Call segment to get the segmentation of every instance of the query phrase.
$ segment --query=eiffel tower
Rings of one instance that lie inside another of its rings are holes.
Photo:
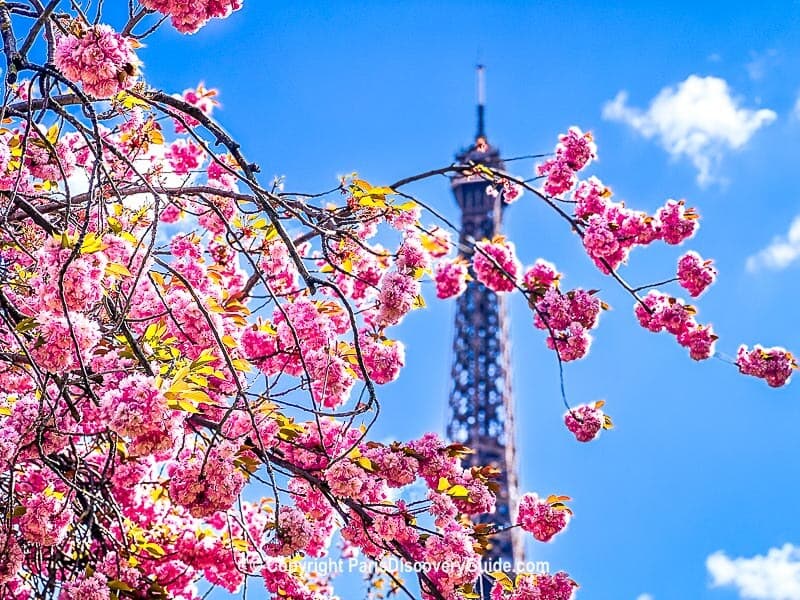
[[[485,516],[480,522],[495,523],[501,528],[508,526],[516,515],[518,482],[514,435],[514,411],[511,384],[510,343],[505,299],[473,279],[457,301],[453,348],[452,387],[449,398],[450,418],[446,433],[452,442],[463,443],[476,451],[466,459],[469,465],[493,465],[501,471],[495,514]],[[485,238],[492,238],[500,232],[505,203],[499,195],[487,194],[487,181],[479,176],[459,174],[451,179],[451,188],[461,212],[460,254],[470,260],[472,244]],[[502,171],[504,167],[498,150],[488,143],[484,125],[485,100],[484,85],[484,67],[479,65],[477,69],[478,91],[478,127],[474,143],[455,157],[459,164],[477,163]],[[513,565],[522,560],[523,546],[519,528],[492,537],[492,544],[484,558],[484,562],[507,561]]]

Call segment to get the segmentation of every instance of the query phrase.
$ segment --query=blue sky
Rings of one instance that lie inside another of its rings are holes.
[[[716,260],[721,279],[699,302],[701,321],[713,323],[721,339],[717,349],[733,355],[739,343],[788,346],[800,352],[797,303],[800,225],[786,238],[800,209],[795,173],[800,124],[798,2],[743,3],[547,2],[386,2],[284,3],[247,0],[242,11],[187,38],[164,27],[141,52],[149,82],[176,92],[202,81],[221,90],[222,109],[217,115],[267,176],[286,175],[288,190],[317,191],[331,187],[337,175],[356,170],[371,182],[385,184],[406,175],[446,165],[474,133],[474,63],[488,64],[487,133],[505,156],[551,151],[558,133],[574,124],[594,132],[601,158],[591,169],[631,206],[652,211],[668,197],[685,197],[703,216],[700,234],[686,245]],[[615,600],[800,599],[800,551],[790,547],[759,561],[752,558],[800,541],[796,424],[800,419],[797,385],[775,391],[717,359],[696,365],[668,336],[644,332],[633,318],[631,301],[593,267],[564,225],[529,195],[506,212],[506,229],[525,264],[546,257],[566,273],[567,287],[599,288],[614,310],[603,316],[590,357],[567,368],[567,393],[574,404],[603,398],[618,427],[590,445],[577,444],[562,424],[556,364],[522,299],[512,300],[514,378],[522,488],[572,496],[576,515],[567,533],[548,545],[530,543],[528,557],[569,571],[583,588],[578,597]],[[448,391],[453,303],[429,302],[429,309],[412,314],[397,332],[408,348],[408,364],[399,382],[382,389],[383,415],[374,436],[412,438],[427,430],[443,431]],[[635,251],[624,273],[634,283],[645,283],[671,276],[679,250],[662,247]],[[452,217],[457,213],[447,183],[443,178],[418,185],[413,191]],[[514,172],[530,177],[532,164],[516,163]]]

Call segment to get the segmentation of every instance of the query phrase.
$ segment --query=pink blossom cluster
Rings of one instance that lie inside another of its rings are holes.
[[[195,33],[212,18],[224,18],[242,7],[243,0],[141,0],[141,4],[147,8],[158,11],[166,15],[170,16],[172,25],[179,31],[183,33]]]
[[[484,240],[475,244],[475,250],[472,260],[472,265],[476,279],[495,292],[508,292],[514,290],[522,269],[519,261],[516,256],[514,244],[502,238],[496,238],[492,240]]]
[[[181,432],[181,421],[178,412],[169,408],[166,399],[155,385],[153,379],[137,373],[128,376],[103,395],[101,402],[101,408],[109,428],[119,435],[132,440],[131,453],[146,455],[162,452],[173,448]]]
[[[96,573],[90,576],[86,575],[82,575],[76,580],[63,585],[59,598],[66,600],[110,600],[110,594],[109,581],[107,577],[100,573]]]
[[[175,504],[185,507],[194,517],[206,517],[231,508],[245,483],[244,475],[235,466],[232,459],[235,454],[235,449],[232,444],[223,442],[211,448],[206,458],[202,452],[183,452],[179,462],[175,463],[170,470],[169,491],[170,498]]]
[[[399,324],[407,313],[413,308],[415,300],[419,295],[421,289],[419,281],[415,277],[396,271],[385,274],[381,281],[378,299],[380,308],[377,317],[379,324],[383,327]]]
[[[792,354],[783,348],[779,347],[766,348],[756,344],[751,350],[745,344],[738,348],[736,363],[741,373],[764,379],[772,387],[780,387],[788,383],[794,370],[798,368],[797,362]]]
[[[593,403],[581,405],[568,410],[564,415],[564,421],[569,431],[573,433],[578,441],[583,442],[588,442],[598,437],[603,428],[610,428],[610,420],[601,409],[604,405],[604,401],[598,401]]]
[[[407,235],[404,239],[398,250],[395,262],[395,266],[399,272],[412,276],[416,276],[420,275],[431,266],[431,255],[424,247],[418,236]]]
[[[525,287],[529,292],[529,302],[534,309],[534,326],[548,332],[547,346],[557,352],[560,359],[566,362],[582,358],[588,353],[592,340],[589,330],[597,327],[602,304],[595,294],[578,288],[562,294],[558,287],[560,275],[552,263],[540,259],[526,271],[523,279]]]
[[[18,161],[12,163],[13,158],[11,148],[6,148],[0,159],[0,174],[4,171],[10,175],[14,173],[51,182],[59,182],[69,177],[74,173],[76,162],[76,157],[70,144],[71,138],[65,135],[55,140],[47,137],[47,133],[42,130],[31,127],[27,128],[27,138],[25,142],[25,151],[21,165]],[[10,132],[5,135],[7,143],[22,144],[26,134],[26,129],[15,132]],[[16,164],[17,170],[9,170],[10,164]]]
[[[649,216],[645,213],[628,210],[623,204],[607,202],[603,214],[591,214],[585,219],[586,225],[583,234],[583,244],[588,254],[602,272],[607,273],[614,269],[627,260],[630,250],[637,245],[647,245],[659,239],[671,244],[677,244],[692,236],[698,227],[696,215],[693,211],[684,209],[683,201],[668,200],[666,206],[658,210],[656,218]]]
[[[95,307],[102,297],[104,288],[105,270],[109,262],[104,252],[97,252],[73,256],[74,252],[69,248],[62,248],[57,240],[49,238],[36,254],[38,270],[37,275],[31,280],[31,285],[36,292],[39,306],[57,313],[62,312],[62,300],[66,305],[68,310],[77,311],[86,311]]]
[[[314,400],[319,404],[327,408],[335,408],[343,404],[349,399],[351,391],[356,383],[357,374],[347,357],[343,357],[323,349],[318,351],[310,351],[303,354],[311,384],[310,386]]]
[[[262,258],[259,265],[267,280],[272,292],[278,295],[285,295],[298,290],[298,279],[299,273],[286,245],[282,240],[276,238],[264,244]]]
[[[540,329],[546,329],[550,334],[547,340],[548,347],[558,351],[561,360],[570,361],[582,358],[586,355],[591,344],[591,337],[587,331],[597,326],[601,305],[600,299],[590,293],[578,288],[562,295],[556,288],[550,288],[539,300],[535,301],[536,313],[534,319],[535,326]]]
[[[443,260],[437,263],[434,276],[436,287],[436,294],[438,298],[445,299],[460,296],[467,288],[468,272],[469,266],[467,262],[462,259],[457,258],[453,260]]]
[[[570,600],[574,598],[575,590],[579,587],[577,583],[571,579],[567,573],[560,571],[553,575],[547,574],[521,574],[517,579],[516,583],[507,583],[505,587],[500,580],[494,584],[490,594],[491,600]]]
[[[62,542],[66,538],[68,528],[75,517],[63,492],[57,492],[49,486],[38,493],[31,495],[24,504],[25,511],[17,522],[21,535],[26,541],[43,546],[53,546]]]
[[[571,512],[564,503],[569,498],[557,496],[552,496],[546,499],[540,499],[536,493],[529,493],[522,496],[519,503],[517,522],[524,530],[532,534],[537,541],[546,542],[551,541],[553,537],[565,529],[571,517]]]
[[[718,338],[714,333],[711,325],[701,325],[697,323],[694,317],[697,311],[693,306],[685,304],[681,299],[677,299],[656,290],[651,290],[635,307],[634,312],[641,325],[650,331],[655,333],[665,330],[676,337],[679,344],[689,350],[690,357],[696,360],[704,360],[713,356],[715,344]]]
[[[388,339],[380,335],[370,333],[364,329],[359,336],[363,357],[368,376],[376,383],[380,385],[388,383],[397,379],[405,362],[405,347],[403,343],[397,340]],[[355,369],[358,374],[359,369]]]
[[[206,89],[202,82],[195,88],[191,88],[184,90],[182,94],[174,96],[180,99],[201,111],[206,116],[211,116],[213,110],[218,104],[214,97],[218,94],[217,89]],[[175,130],[176,134],[181,134],[188,133],[184,123],[191,128],[196,127],[200,122],[190,115],[186,114],[182,116],[182,122],[176,119],[174,120]]]
[[[15,536],[4,529],[0,529],[0,562],[0,586],[13,581],[18,575],[23,563],[24,555]]]
[[[555,265],[543,259],[537,259],[533,266],[529,267],[525,272],[523,276],[523,284],[525,288],[536,295],[540,295],[558,284],[558,280],[561,278],[561,274],[556,269]]]
[[[56,43],[54,58],[56,67],[69,79],[82,84],[85,92],[90,96],[101,99],[109,98],[130,87],[135,81],[139,63],[130,40],[114,31],[110,26],[100,24],[86,29],[77,35],[70,34],[58,36]]]
[[[524,193],[524,188],[519,184],[508,179],[503,179],[502,184],[502,196],[505,203],[510,204],[516,202]]]
[[[556,156],[546,161],[537,167],[537,175],[545,177],[544,190],[549,195],[558,197],[572,189],[577,181],[577,172],[585,168],[596,156],[596,147],[590,133],[583,133],[578,127],[571,127],[566,134],[561,134],[559,143],[556,147]]]
[[[199,169],[204,159],[204,152],[201,146],[191,139],[185,138],[178,138],[169,147],[165,156],[173,172],[177,175],[185,176]]]
[[[81,363],[86,364],[92,356],[94,350],[101,338],[100,328],[97,322],[78,312],[71,312],[66,316],[45,310],[41,310],[37,316],[38,328],[37,326],[38,339],[30,350],[31,355],[40,367],[53,373],[63,373],[79,367]]]
[[[693,251],[689,251],[681,257],[678,262],[677,276],[680,285],[689,292],[692,297],[699,297],[715,280],[717,275],[717,271],[713,266],[713,261],[709,260],[703,260],[699,254]]]

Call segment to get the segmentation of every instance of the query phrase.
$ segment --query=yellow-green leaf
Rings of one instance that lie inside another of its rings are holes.
[[[446,490],[446,494],[452,497],[461,499],[469,497],[469,490],[465,486],[461,485],[455,485]]]
[[[106,275],[110,276],[123,277],[132,277],[132,275],[128,268],[124,264],[113,262],[111,262],[106,265],[105,271]]]
[[[154,558],[162,558],[166,555],[166,551],[158,544],[154,542],[149,542],[142,545],[141,548],[151,556]]]
[[[198,408],[192,403],[179,398],[168,401],[168,407],[174,410],[178,410],[194,414],[196,414],[200,412]]]

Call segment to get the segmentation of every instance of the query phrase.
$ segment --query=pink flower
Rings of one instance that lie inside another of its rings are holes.
[[[416,480],[419,468],[419,463],[417,459],[393,448],[380,445],[374,445],[363,450],[363,455],[370,460],[377,474],[385,479],[388,486],[398,488],[409,485]]]
[[[313,524],[307,520],[303,512],[294,506],[281,506],[278,521],[278,526],[275,536],[275,540],[267,546],[266,551],[273,556],[291,556],[306,549],[313,536]]]
[[[219,103],[214,99],[218,92],[216,89],[206,89],[202,82],[194,89],[185,89],[182,94],[174,96],[199,109],[205,116],[211,116],[213,110]],[[182,115],[183,121],[190,127],[195,127],[200,123],[195,118],[188,115]],[[186,129],[180,121],[176,120],[174,121],[176,133],[180,134],[187,133]]]
[[[322,350],[305,352],[303,356],[311,381],[311,391],[316,402],[327,408],[334,408],[346,402],[355,383],[355,373],[347,361],[329,351]]]
[[[661,237],[667,244],[676,245],[681,243],[694,235],[699,227],[699,217],[695,210],[691,208],[685,208],[685,201],[668,200],[665,205],[657,213],[657,217],[661,224]]]
[[[711,260],[703,260],[700,255],[693,251],[689,251],[679,259],[677,274],[680,285],[689,292],[692,297],[699,297],[715,280],[717,272],[713,265]]]
[[[577,179],[574,170],[570,167],[565,159],[559,157],[554,159],[549,159],[537,167],[537,175],[546,177],[544,188],[545,193],[554,197],[558,197],[569,191],[574,186]]]
[[[643,299],[644,307],[641,302],[636,304],[634,311],[641,325],[653,332],[659,332],[665,329],[672,334],[678,336],[690,328],[696,325],[693,318],[697,311],[691,306],[687,305],[681,300],[652,289]]]
[[[546,341],[548,347],[556,351],[562,361],[567,362],[577,360],[583,358],[588,353],[592,339],[585,328],[580,323],[572,322],[566,330],[556,331],[554,336],[548,337]]]
[[[529,267],[525,272],[523,276],[523,284],[525,288],[537,294],[543,293],[552,287],[556,285],[561,275],[556,269],[555,265],[543,259],[537,259],[533,266]]]
[[[379,298],[380,306],[378,320],[383,327],[398,324],[407,313],[413,308],[414,302],[420,292],[420,284],[415,278],[393,271],[385,275],[381,283]]]
[[[634,313],[642,326],[652,332],[656,333],[662,331],[664,326],[660,316],[671,298],[667,295],[656,290],[651,290],[642,300],[644,307],[641,302],[637,302],[634,308]]]
[[[779,347],[764,348],[760,345],[755,345],[751,351],[745,344],[738,349],[736,363],[741,373],[764,379],[772,387],[780,387],[786,384],[790,380],[793,370],[799,368],[792,354],[783,348]]]
[[[23,538],[29,542],[45,546],[53,546],[62,542],[67,534],[67,528],[76,517],[68,505],[65,494],[54,491],[51,486],[38,493],[32,494],[24,504],[26,510],[19,520],[19,527]]]
[[[568,292],[565,295],[569,303],[569,310],[572,320],[577,322],[587,329],[596,328],[602,306],[600,299],[595,294],[579,288]]]
[[[109,427],[119,435],[139,442],[136,454],[142,455],[154,453],[171,448],[179,435],[180,420],[177,412],[169,408],[166,399],[156,387],[153,379],[141,374],[135,373],[128,376],[112,389],[108,390],[102,397],[101,407]]]
[[[567,133],[560,136],[560,141],[556,148],[556,152],[558,157],[563,159],[570,168],[575,171],[579,171],[586,167],[594,159],[596,159],[596,147],[590,132],[584,133],[577,127],[574,126],[569,128]]]
[[[505,239],[498,237],[491,241],[486,240],[479,242],[475,245],[475,252],[473,256],[473,268],[477,279],[482,283],[495,292],[508,292],[514,289],[521,270],[521,265],[516,257],[513,243],[505,241]]]
[[[195,33],[212,18],[224,18],[242,7],[243,0],[140,0],[143,6],[160,12],[171,17],[172,25],[179,31],[183,33]]]
[[[431,259],[429,254],[417,237],[411,236],[406,236],[398,251],[395,265],[398,271],[407,275],[416,276],[417,274],[430,266]]]
[[[467,288],[468,268],[468,264],[461,259],[457,259],[450,261],[442,261],[437,264],[434,277],[436,286],[437,298],[444,299],[460,296]]]
[[[594,214],[600,215],[604,214],[610,201],[611,191],[603,185],[601,181],[595,177],[590,177],[587,181],[583,181],[579,183],[573,195],[575,202],[575,213],[577,217],[585,219]]]
[[[574,591],[579,587],[577,583],[571,579],[567,573],[562,571],[552,575],[546,573],[538,574],[521,574],[517,579],[516,583],[511,590],[506,590],[500,582],[495,582],[490,595],[491,600],[572,600],[574,596]]]
[[[244,476],[234,463],[235,446],[228,442],[219,442],[211,450],[206,461],[202,451],[184,456],[170,469],[169,494],[173,502],[188,509],[194,517],[208,517],[218,511],[230,509],[245,483]]]
[[[363,331],[360,338],[363,358],[368,375],[375,383],[384,384],[396,380],[405,362],[405,348],[402,342],[374,336]],[[360,371],[356,366],[356,372]]]
[[[130,87],[135,81],[139,63],[129,39],[115,32],[110,26],[100,24],[89,28],[78,35],[62,35],[57,38],[54,57],[56,67],[69,79],[82,84],[85,92],[89,95],[99,99],[109,98]]]
[[[78,367],[78,351],[85,365],[90,359],[93,351],[100,340],[101,336],[98,324],[81,313],[69,313],[69,319],[48,311],[41,311],[37,316],[39,339],[31,350],[31,355],[40,367],[50,372],[62,374]]]
[[[203,156],[204,152],[201,146],[194,141],[186,138],[179,138],[171,144],[165,155],[165,157],[176,175],[187,175],[199,168],[203,161]]]
[[[581,405],[567,411],[564,415],[564,420],[567,427],[575,436],[578,441],[583,442],[588,442],[598,437],[602,429],[608,429],[612,427],[611,419],[600,409],[605,405],[604,401],[598,401],[591,404]]]
[[[502,182],[502,193],[503,201],[508,204],[515,202],[524,194],[524,188],[520,185],[505,178]]]
[[[95,573],[95,575],[89,576],[83,574],[76,580],[63,585],[59,599],[64,600],[109,600],[110,596],[110,589],[108,583],[108,579],[100,573]]]
[[[597,262],[605,260],[613,270],[623,260],[625,255],[620,253],[621,248],[620,243],[616,235],[605,218],[598,215],[593,215],[589,217],[588,226],[584,232],[583,240],[583,244],[589,256]]]
[[[570,303],[567,297],[554,288],[550,288],[541,299],[536,302],[536,310],[534,318],[534,323],[537,328],[542,329],[546,329],[563,330],[568,328],[574,320],[570,308]]]
[[[563,502],[570,498],[551,496],[545,500],[532,493],[522,495],[519,505],[517,523],[526,531],[533,534],[534,538],[542,542],[548,542],[556,535],[565,529],[571,517],[572,513]]]
[[[716,341],[718,338],[714,333],[711,326],[706,326],[696,325],[687,329],[678,335],[678,340],[679,344],[689,349],[690,357],[695,360],[704,360],[713,356]]]

